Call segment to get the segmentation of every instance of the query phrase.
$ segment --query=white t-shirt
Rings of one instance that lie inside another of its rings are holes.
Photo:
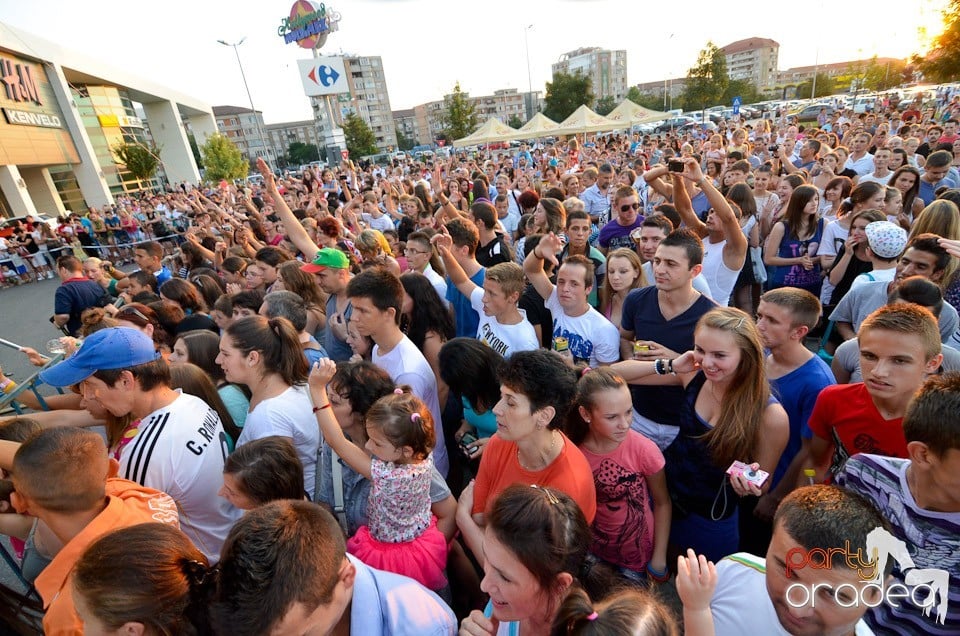
[[[601,364],[609,364],[619,360],[620,337],[618,328],[592,307],[580,316],[573,317],[566,315],[559,302],[556,287],[544,304],[551,311],[553,318],[553,337],[567,337],[569,350],[575,359],[586,361],[593,369]]]
[[[384,214],[379,217],[375,218],[371,215],[367,213],[361,214],[363,221],[367,222],[371,229],[382,231],[395,229],[393,219],[388,214]]]
[[[895,278],[896,272],[896,267],[882,270],[873,270],[869,272],[858,275],[851,283],[850,290],[851,291],[860,286],[870,282],[879,282],[877,281],[890,282]]]
[[[534,327],[526,318],[526,313],[523,309],[519,309],[522,319],[519,323],[512,325],[501,324],[494,316],[489,316],[484,313],[482,300],[484,293],[484,289],[477,286],[470,295],[471,306],[479,314],[479,323],[476,338],[493,349],[505,358],[518,351],[533,350],[538,348],[539,344]]]
[[[861,184],[869,182],[874,182],[886,186],[888,185],[893,173],[889,172],[885,177],[876,177],[874,172],[866,175],[860,176],[858,180],[858,184]]]
[[[303,467],[305,485],[304,489],[313,499],[316,476],[316,466],[321,437],[319,428],[312,410],[312,403],[305,385],[289,388],[275,397],[264,400],[248,413],[241,433],[236,444],[238,448],[246,443],[269,436],[279,436],[288,438],[292,441]]]
[[[431,265],[427,264],[426,268],[422,273],[430,282],[437,292],[441,299],[446,303],[447,284],[443,276],[442,276],[433,269]]]
[[[176,501],[180,517],[181,528],[199,550],[213,562],[218,560],[222,544],[234,522],[242,513],[217,494],[223,482],[222,474],[228,450],[224,432],[217,412],[198,397],[182,393],[176,400],[142,419],[135,437],[121,449],[119,476],[147,487],[166,492]]]
[[[746,553],[736,553],[721,560],[717,565],[717,586],[710,604],[714,623],[715,635],[720,636],[732,636],[744,634],[762,634],[766,636],[789,636],[789,632],[780,623],[766,587],[765,559]],[[855,626],[855,636],[869,636],[874,634],[862,619]]]
[[[820,245],[818,249],[818,255],[822,255],[837,256],[840,249],[845,243],[849,236],[850,228],[844,228],[839,221],[835,220],[827,223],[823,231]],[[835,287],[829,280],[829,276],[825,276],[821,290],[820,299],[823,304],[836,304],[836,300],[831,298]]]
[[[430,411],[433,418],[436,441],[433,454],[434,463],[438,471],[446,478],[449,468],[449,462],[444,441],[442,422],[442,410],[438,398],[436,377],[431,366],[422,353],[405,334],[401,341],[387,355],[380,355],[380,345],[374,345],[372,356],[373,363],[386,371],[397,385],[409,385],[414,395],[422,400]]]

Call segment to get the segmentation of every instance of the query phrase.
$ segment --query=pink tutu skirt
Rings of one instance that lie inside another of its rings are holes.
[[[347,540],[347,548],[349,552],[369,566],[412,578],[431,590],[441,590],[446,584],[445,569],[447,557],[447,545],[445,536],[437,529],[436,518],[432,516],[430,526],[418,537],[410,541],[401,543],[387,543],[379,541],[372,536],[367,526],[360,527],[354,536]]]

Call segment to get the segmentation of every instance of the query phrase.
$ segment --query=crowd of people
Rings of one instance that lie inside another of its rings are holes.
[[[864,114],[840,111],[808,128],[787,119],[723,122],[716,133],[610,136],[361,167],[353,164],[279,177],[259,160],[263,186],[216,184],[124,199],[66,222],[71,249],[43,265],[60,276],[52,321],[65,332],[66,359],[41,371],[41,381],[69,392],[49,398],[46,412],[29,392],[18,398],[35,412],[0,423],[0,466],[13,484],[0,530],[11,537],[24,590],[0,594],[4,618],[19,626],[41,618],[46,633],[391,634],[680,634],[867,634],[955,634],[960,627],[960,434],[954,415],[960,407],[960,215],[959,98],[928,111],[911,105]],[[848,554],[877,554],[870,577],[849,565]],[[683,611],[669,600],[672,580]],[[17,386],[0,373],[0,391]]]

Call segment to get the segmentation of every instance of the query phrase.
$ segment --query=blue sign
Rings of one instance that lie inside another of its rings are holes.
[[[733,114],[737,115],[739,114],[741,103],[742,105],[742,100],[740,96],[735,96],[732,101],[733,109]]]

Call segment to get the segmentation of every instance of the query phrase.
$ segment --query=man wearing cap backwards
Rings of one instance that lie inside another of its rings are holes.
[[[132,416],[134,420],[123,433],[112,451],[120,466],[119,477],[168,493],[177,504],[182,529],[211,562],[218,560],[222,542],[241,512],[218,496],[227,449],[227,438],[216,411],[198,397],[172,390],[169,366],[155,351],[152,339],[134,328],[116,327],[99,331],[88,337],[74,355],[41,373],[39,379],[57,388],[79,384],[84,399],[97,401],[115,417]]]
[[[895,278],[897,262],[906,245],[908,236],[906,231],[898,225],[889,221],[878,221],[867,224],[865,230],[868,245],[866,251],[866,257],[872,264],[872,271],[858,275],[851,283],[850,292],[864,284],[877,281],[890,282]]]
[[[349,360],[354,353],[347,343],[347,325],[352,313],[352,306],[346,292],[347,286],[351,278],[349,258],[340,250],[335,248],[324,248],[318,251],[313,262],[302,266],[301,270],[316,275],[320,287],[329,296],[326,304],[327,328],[324,333],[323,347],[330,358],[338,362]]]

